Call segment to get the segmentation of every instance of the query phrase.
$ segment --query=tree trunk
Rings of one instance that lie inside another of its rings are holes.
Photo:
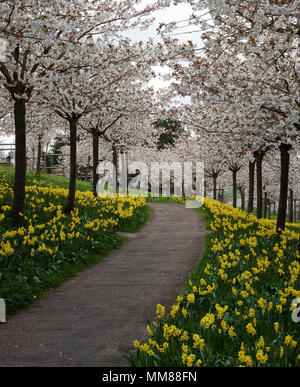
[[[13,207],[13,211],[12,215],[14,223],[21,223],[22,217],[21,219],[20,213],[24,214],[25,198],[26,168],[26,105],[25,101],[21,99],[17,99],[14,103],[14,110],[15,132],[15,179],[14,186]]]
[[[289,191],[289,212],[288,217],[289,223],[293,223],[293,199],[294,201],[293,196],[293,191],[291,188]]]
[[[262,212],[263,196],[262,177],[262,168],[263,152],[255,152],[254,155],[255,155],[256,163],[257,186],[257,218],[262,218]]]
[[[237,170],[233,169],[235,170],[232,170],[233,186],[233,207],[236,208],[237,204]]]
[[[281,144],[279,147],[281,158],[281,164],[280,187],[280,194],[278,212],[277,220],[277,224],[276,228],[278,233],[285,229],[286,220],[287,204],[288,191],[289,173],[290,156],[289,152],[292,146],[288,144]]]
[[[98,132],[97,130],[93,130],[92,134],[93,138],[93,192],[94,196],[97,196],[97,189],[96,191],[98,178],[97,171],[99,155],[99,137]]]
[[[241,198],[241,209],[244,210],[245,210],[245,192],[243,188],[241,187],[239,187],[239,190]]]
[[[215,173],[213,173],[213,200],[217,200],[217,174]]]
[[[249,182],[248,201],[248,207],[247,209],[248,213],[252,213],[253,212],[254,196],[254,191],[255,173],[255,161],[251,162],[250,160],[249,165]]]
[[[112,148],[113,152],[113,164],[114,168],[113,173],[113,185],[112,189],[114,194],[116,194],[118,189],[118,158],[117,149],[114,145]]]
[[[35,149],[36,148],[32,147],[32,159],[31,170],[34,171],[35,163]]]
[[[267,212],[268,200],[268,196],[266,191],[265,190],[264,197],[264,217],[266,220],[267,216]]]
[[[76,187],[77,161],[77,120],[73,118],[69,120],[70,130],[70,166],[69,189],[67,205],[67,206],[65,210],[66,213],[70,213],[74,208],[75,198]]]
[[[128,186],[128,156],[125,150],[124,149],[120,155],[121,158],[120,163],[121,181],[121,185],[120,190],[122,194],[127,195],[128,191],[127,192]]]

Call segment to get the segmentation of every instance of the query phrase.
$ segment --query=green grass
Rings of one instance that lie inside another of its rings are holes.
[[[119,231],[133,233],[140,231],[140,230],[147,222],[151,217],[151,207],[147,205],[146,205],[144,210],[143,213],[136,215],[133,216],[130,222],[122,226]]]
[[[36,173],[32,171],[27,171],[26,176],[26,186],[31,185],[48,186],[57,187],[61,188],[68,189],[69,185],[69,179],[65,177],[48,174],[44,174],[36,175]],[[0,166],[0,175],[4,173],[7,177],[8,181],[12,184],[14,180],[14,168],[10,167]],[[93,190],[91,182],[84,181],[80,180],[76,180],[76,189],[80,191],[91,191]]]
[[[168,203],[185,204],[186,200],[185,199],[181,197],[173,196],[167,197],[160,194],[158,197],[153,197],[150,195],[147,196],[147,202],[153,202]]]

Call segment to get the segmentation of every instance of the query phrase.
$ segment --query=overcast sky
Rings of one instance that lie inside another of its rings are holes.
[[[164,9],[155,12],[151,15],[156,19],[153,23],[148,29],[143,31],[135,30],[132,31],[127,34],[134,42],[145,41],[151,37],[155,42],[159,42],[159,38],[156,32],[156,30],[160,23],[168,23],[173,21],[180,22],[179,26],[181,27],[179,32],[183,33],[192,29],[190,28],[183,28],[183,26],[187,25],[187,21],[183,22],[190,17],[192,13],[192,9],[190,5],[186,4],[181,4],[177,5],[174,5]],[[188,40],[199,41],[197,34],[188,34],[186,35],[182,34],[177,36],[179,40],[183,42]],[[145,5],[149,4],[149,1],[145,1],[144,4]]]
[[[200,46],[202,45],[197,32],[193,33],[190,32],[198,28],[188,26],[188,20],[193,11],[190,5],[185,3],[171,6],[162,10],[156,11],[151,15],[156,19],[148,29],[140,31],[141,30],[133,30],[127,33],[126,36],[130,37],[133,42],[147,41],[150,37],[155,43],[161,41],[156,30],[161,23],[177,22],[178,28],[176,35],[171,35],[183,43],[192,40],[195,45]],[[155,77],[150,84],[156,90],[160,88],[167,87],[171,81],[166,81],[159,77]],[[158,66],[154,68],[157,73],[164,74],[168,73],[168,67],[163,68]],[[181,102],[189,102],[189,98],[180,98]],[[149,0],[144,0],[143,6],[149,4]]]

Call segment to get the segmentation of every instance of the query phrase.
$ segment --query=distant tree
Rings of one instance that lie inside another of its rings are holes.
[[[51,148],[52,153],[56,155],[62,154],[62,148],[67,145],[69,146],[70,144],[70,137],[68,136],[56,136],[52,145]],[[52,161],[53,165],[55,165],[59,164],[59,156],[53,156]]]
[[[14,152],[12,151],[10,151],[6,157],[5,159],[8,163],[12,163],[12,162],[14,158]]]
[[[159,133],[154,135],[158,137],[157,142],[157,149],[159,150],[164,149],[169,146],[174,146],[176,141],[177,140],[178,140],[183,133],[184,129],[181,124],[180,121],[169,118],[165,119],[160,119],[156,120],[153,124],[155,128],[159,129],[163,128],[163,132],[159,132]]]

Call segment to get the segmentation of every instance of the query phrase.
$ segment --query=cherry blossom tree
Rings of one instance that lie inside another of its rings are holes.
[[[160,3],[138,9],[140,1],[128,0],[112,1],[104,0],[96,0],[92,2],[77,0],[68,1],[56,0],[43,1],[29,0],[7,0],[0,3],[0,40],[6,44],[5,56],[1,49],[2,57],[0,63],[1,82],[10,97],[14,113],[16,145],[16,155],[15,178],[13,205],[13,217],[15,221],[20,221],[24,208],[26,165],[26,107],[33,95],[38,96],[45,93],[45,91],[53,81],[63,77],[70,80],[71,74],[71,68],[75,62],[79,63],[87,49],[97,38],[107,43],[127,28],[146,26],[148,21],[143,18],[156,8]],[[72,199],[74,188],[71,180],[69,207],[72,207]],[[78,111],[72,120],[73,125],[78,117]],[[98,57],[102,55],[101,48],[98,52]],[[71,158],[75,156],[74,151]]]
[[[191,48],[189,55],[182,57],[181,62],[169,60],[169,64],[174,68],[173,75],[178,79],[177,90],[183,95],[190,95],[193,101],[198,100],[200,106],[211,105],[209,122],[200,125],[216,129],[215,121],[219,120],[224,125],[218,129],[236,136],[241,131],[243,140],[249,140],[249,136],[255,139],[252,151],[256,156],[257,178],[258,216],[262,215],[261,165],[263,156],[270,147],[278,147],[281,155],[281,170],[280,201],[277,225],[277,230],[284,229],[286,209],[289,171],[289,152],[299,140],[299,69],[296,58],[299,41],[299,17],[297,20],[299,1],[250,3],[242,0],[234,2],[227,0],[222,1],[210,0],[201,2],[190,0],[189,4],[193,5],[195,12],[190,19],[190,25],[200,27],[199,35],[204,43],[202,49]],[[167,32],[176,29],[176,24],[167,26]],[[203,16],[204,9],[209,15],[209,20]],[[170,44],[170,36],[164,40]],[[179,45],[173,40],[174,47]]]

